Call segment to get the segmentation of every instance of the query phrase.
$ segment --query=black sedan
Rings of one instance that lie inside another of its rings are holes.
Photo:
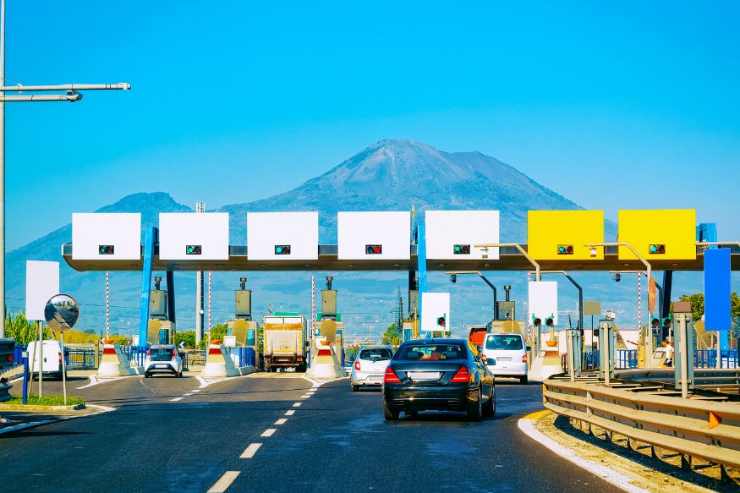
[[[493,416],[495,412],[495,390],[494,377],[464,339],[420,339],[404,343],[399,347],[385,373],[383,386],[384,400],[384,413],[386,420],[398,420],[400,410],[413,417],[419,410],[441,410],[464,411],[471,420],[479,420],[483,416]]]

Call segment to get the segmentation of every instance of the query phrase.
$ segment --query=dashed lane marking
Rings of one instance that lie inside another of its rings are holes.
[[[271,437],[277,430],[274,428],[267,428],[261,435],[261,437]]]
[[[300,402],[297,402],[293,403],[292,407],[296,407],[296,408],[301,406],[303,404]]]
[[[275,421],[274,425],[283,425],[288,420],[285,418],[280,418]]]
[[[295,410],[294,410],[290,409],[292,410],[287,410],[285,413],[286,416],[291,416],[295,414]]]
[[[178,397],[170,399],[170,402],[177,402],[183,399],[182,395],[181,397]]]
[[[262,445],[262,443],[252,443],[247,446],[247,447],[243,452],[240,457],[242,459],[250,459],[254,457],[254,456]]]
[[[208,491],[207,493],[224,493],[235,480],[239,476],[240,472],[238,471],[226,471],[213,485]]]

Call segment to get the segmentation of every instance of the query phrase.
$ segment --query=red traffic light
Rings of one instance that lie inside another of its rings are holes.
[[[382,254],[382,245],[380,244],[367,244],[365,250],[367,255],[375,255]]]

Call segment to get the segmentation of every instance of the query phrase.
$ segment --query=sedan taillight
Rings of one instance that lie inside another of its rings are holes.
[[[384,383],[390,383],[394,384],[397,383],[401,383],[400,379],[399,378],[395,372],[391,367],[387,367],[385,371],[384,378]]]
[[[467,383],[470,379],[471,375],[467,367],[465,366],[461,366],[449,382],[454,383]]]
[[[528,361],[528,356],[526,353],[522,355],[521,362],[523,363],[527,363]]]

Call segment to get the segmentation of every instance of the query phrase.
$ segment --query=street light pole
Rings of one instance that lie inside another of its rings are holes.
[[[486,244],[480,244],[474,245],[475,248],[479,248],[483,250],[485,259],[487,255],[488,248],[492,248],[511,247],[516,248],[530,263],[535,269],[536,280],[540,282],[541,278],[540,273],[541,271],[539,263],[534,260],[523,247],[523,246],[517,243],[490,243]]]
[[[0,338],[4,337],[5,327],[5,190],[5,157],[4,106],[6,102],[75,102],[83,99],[79,91],[86,90],[130,90],[132,86],[128,83],[85,84],[74,83],[70,84],[36,85],[25,86],[21,85],[5,86],[5,46],[6,0],[0,0]],[[65,93],[61,94],[20,94],[6,95],[7,92],[27,92],[34,93],[48,91]]]
[[[498,321],[499,315],[497,299],[497,290],[496,286],[492,283],[479,271],[452,271],[446,273],[451,276],[451,282],[456,282],[452,276],[463,275],[477,275],[492,289],[493,293],[493,319]]]

